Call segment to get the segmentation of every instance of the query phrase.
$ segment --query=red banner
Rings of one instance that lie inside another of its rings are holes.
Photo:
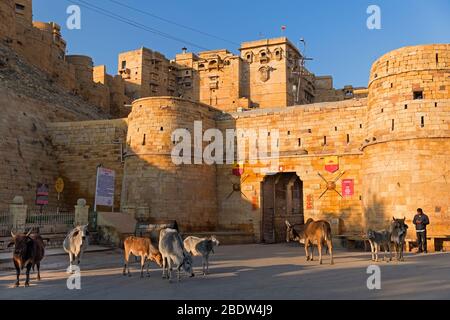
[[[343,179],[342,182],[342,193],[344,197],[349,197],[354,195],[354,180],[352,179]]]
[[[36,205],[48,205],[49,201],[49,188],[48,184],[37,183],[36,198]]]
[[[308,196],[307,194],[306,203],[306,208],[309,209],[313,209],[313,195],[309,194]]]

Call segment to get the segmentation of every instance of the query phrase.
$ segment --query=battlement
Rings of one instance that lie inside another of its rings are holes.
[[[431,44],[429,45],[424,45],[410,46],[397,49],[390,52],[377,59],[372,66],[370,75],[369,88],[373,82],[389,76],[399,75],[403,73],[431,70],[450,70],[450,44]]]

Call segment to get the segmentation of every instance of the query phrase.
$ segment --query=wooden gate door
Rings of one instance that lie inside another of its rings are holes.
[[[267,176],[262,183],[263,195],[262,225],[262,242],[267,243],[274,243],[275,241],[274,219],[275,205],[275,186],[274,182],[275,182],[274,176]]]

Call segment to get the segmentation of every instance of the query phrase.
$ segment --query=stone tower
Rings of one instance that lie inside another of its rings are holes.
[[[4,40],[7,42],[11,42],[15,37],[15,16],[14,12],[15,8],[15,4],[13,0],[2,0],[0,3],[0,40]]]
[[[16,18],[17,27],[16,28],[20,29],[21,27],[24,28],[30,28],[32,25],[33,18],[32,9],[32,0],[15,0],[14,3],[14,10]]]
[[[200,80],[198,89],[199,93],[199,101],[225,111],[234,111],[238,108],[241,88],[241,59],[227,50],[213,50],[199,53],[199,62],[196,64]]]
[[[283,38],[268,39],[242,43],[240,50],[241,57],[245,63],[242,76],[243,76],[244,88],[242,94],[250,99],[254,107],[264,108],[268,108],[288,106],[296,104],[297,88],[300,72],[300,68],[299,61],[301,56],[298,50],[288,39],[283,37]]]
[[[137,50],[121,53],[119,56],[118,67],[119,73],[125,81],[126,85],[126,94],[132,99],[136,99],[145,97],[160,96],[174,96],[176,93],[176,73],[171,63],[165,56],[160,53],[143,47]]]
[[[170,155],[176,142],[172,132],[177,129],[187,129],[191,134],[193,144],[194,136],[194,121],[202,121],[203,131],[215,127],[214,117],[218,111],[205,105],[173,97],[154,97],[138,99],[132,103],[132,110],[128,118],[127,149],[125,161],[121,203],[122,211],[130,211],[130,207],[139,212],[140,208],[147,208],[151,218],[176,219],[183,231],[205,231],[212,230],[217,225],[216,176],[216,169],[214,165],[200,164],[194,164],[194,154],[192,154],[192,164],[175,165]]]
[[[88,95],[88,91],[89,91],[92,85],[93,79],[93,61],[91,57],[82,55],[68,55],[65,60],[75,68],[75,73],[78,83],[78,89],[83,96]]]
[[[410,222],[419,206],[430,215],[432,232],[439,234],[444,230],[448,201],[450,194],[445,174],[449,172],[448,153],[450,149],[450,102],[448,98],[450,94],[450,44],[437,44],[402,48],[386,54],[376,61],[372,66],[369,84],[367,127],[367,137],[362,148],[364,152],[361,169],[363,185],[363,201],[366,223],[383,227],[393,216],[404,217]]]

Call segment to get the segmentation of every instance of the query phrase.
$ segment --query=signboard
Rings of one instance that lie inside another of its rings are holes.
[[[243,164],[236,163],[233,165],[232,174],[239,177],[244,173],[244,169]]]
[[[338,156],[329,156],[324,158],[325,168],[325,170],[331,173],[332,173],[336,172],[339,168],[339,160]]]
[[[38,183],[37,182],[36,195],[36,205],[48,205],[49,201],[49,188],[48,184]]]
[[[63,192],[64,188],[64,183],[63,179],[59,177],[59,179],[58,177],[55,183],[55,190],[56,190],[58,194]]]
[[[354,180],[352,179],[343,179],[342,182],[342,189],[343,197],[349,197],[354,195]]]
[[[94,211],[98,205],[104,206],[113,207],[114,201],[114,194],[115,172],[112,170],[101,167],[97,167],[97,177],[95,198]]]

